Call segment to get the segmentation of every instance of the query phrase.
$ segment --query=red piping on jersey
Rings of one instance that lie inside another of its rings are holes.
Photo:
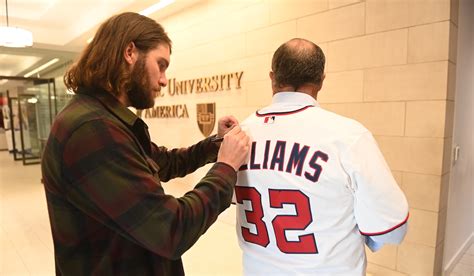
[[[362,235],[369,236],[373,236],[382,235],[390,232],[398,228],[406,223],[409,217],[409,213],[408,213],[406,218],[400,223],[393,227],[385,231],[378,232],[372,233],[368,233],[360,231],[359,231]]]
[[[273,113],[260,114],[257,110],[256,112],[256,116],[260,117],[271,116],[276,116],[289,115],[303,111],[310,107],[314,107],[314,105],[309,105],[304,107],[293,111],[281,112],[271,112]]]

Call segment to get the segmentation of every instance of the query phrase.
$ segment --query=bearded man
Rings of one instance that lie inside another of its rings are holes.
[[[216,220],[218,215],[230,205],[236,178],[236,172],[246,158],[250,142],[249,138],[240,128],[236,119],[230,115],[219,119],[217,135],[205,139],[190,147],[169,150],[151,142],[147,125],[127,107],[142,109],[153,107],[156,94],[167,84],[166,71],[170,63],[171,41],[160,24],[142,15],[128,12],[113,16],[102,24],[91,43],[86,47],[80,58],[66,73],[64,79],[67,88],[75,92],[75,96],[56,117],[42,158],[42,174],[46,195],[55,252],[56,275],[184,275],[181,257]],[[187,175],[209,162],[216,162],[208,172],[193,189],[179,199],[165,193],[160,182]]]

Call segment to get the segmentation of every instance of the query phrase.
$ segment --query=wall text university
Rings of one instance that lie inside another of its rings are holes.
[[[215,75],[210,77],[205,77],[187,80],[178,80],[175,78],[170,79],[168,83],[168,87],[167,91],[170,96],[193,94],[194,93],[198,94],[201,93],[215,92],[227,90],[231,90],[232,88],[239,89],[241,88],[241,80],[243,75],[243,71],[239,72],[224,74]],[[161,94],[159,95],[162,97],[165,95]]]

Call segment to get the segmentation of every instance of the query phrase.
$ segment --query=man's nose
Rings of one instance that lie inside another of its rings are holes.
[[[168,82],[168,80],[165,73],[164,72],[161,76],[160,80],[160,84],[162,87],[166,87]]]

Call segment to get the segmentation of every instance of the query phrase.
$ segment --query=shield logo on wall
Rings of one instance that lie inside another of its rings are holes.
[[[197,122],[200,130],[205,137],[208,137],[212,132],[214,128],[215,122],[215,103],[205,103],[201,104],[197,104],[196,111],[197,109]]]

